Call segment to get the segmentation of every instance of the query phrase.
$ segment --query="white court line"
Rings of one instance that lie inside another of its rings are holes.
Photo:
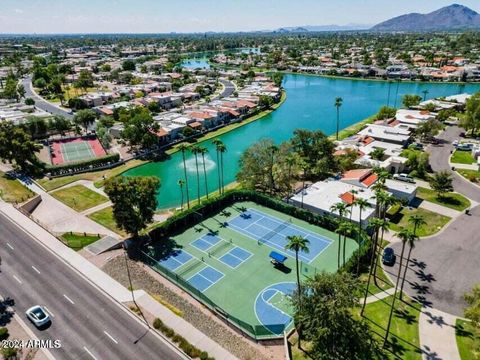
[[[39,275],[40,273],[40,272],[36,267],[32,265],[33,266],[31,266],[33,270],[37,272]]]
[[[95,360],[97,360],[97,359],[84,345],[83,349]]]
[[[7,242],[6,245],[12,250],[14,250],[14,247],[10,244]]]
[[[15,275],[13,275],[13,277],[18,283],[22,284],[22,281]]]
[[[111,336],[110,334],[105,331],[104,330],[104,334],[108,336],[114,343],[118,344],[118,341]]]
[[[74,301],[70,299],[67,295],[63,294],[64,298],[68,300],[71,304],[76,304],[73,302]]]
[[[50,316],[55,317],[55,315],[49,310],[51,309],[49,309],[45,306],[43,306],[44,308]]]
[[[225,274],[218,270],[208,265],[206,267],[200,270],[189,278],[187,281],[189,282],[191,279],[197,275],[198,275],[201,277],[202,277],[209,282],[210,282],[210,285],[208,287],[201,291],[202,293],[204,292],[212,286],[220,281],[225,275]],[[207,278],[201,274],[199,273],[202,271],[208,268],[212,268],[213,269],[222,275],[219,279],[214,282],[212,282],[212,280]]]

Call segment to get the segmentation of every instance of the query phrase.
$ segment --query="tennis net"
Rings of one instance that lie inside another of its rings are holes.
[[[284,230],[285,229],[290,226],[291,222],[291,219],[289,219],[284,222],[259,239],[258,242],[259,244],[263,244],[270,240],[272,238],[277,234]]]

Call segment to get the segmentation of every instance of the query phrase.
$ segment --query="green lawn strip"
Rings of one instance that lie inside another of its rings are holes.
[[[456,150],[453,154],[450,161],[451,163],[468,164],[472,164],[477,163],[475,159],[469,151],[464,151]]]
[[[61,240],[68,246],[76,251],[78,251],[87,246],[93,243],[102,237],[97,234],[91,234],[69,233],[65,233],[60,236]]]
[[[217,130],[210,132],[203,136],[194,140],[196,144],[212,139],[250,123],[257,120],[262,118],[269,114],[281,106],[286,99],[286,92],[284,91],[282,95],[281,99],[279,103],[273,105],[271,109],[263,111],[240,122],[228,125]],[[181,143],[177,144],[165,152],[166,154],[171,155],[177,152],[179,147]]]
[[[80,212],[93,207],[99,205],[108,201],[108,198],[82,185],[76,185],[64,188],[55,191],[51,193],[52,196],[75,210]]]
[[[339,132],[339,140],[342,140],[356,134],[364,128],[365,126],[374,122],[376,118],[376,115],[373,115],[344,129]],[[336,139],[336,135],[335,134],[330,136],[331,141]]]
[[[438,194],[433,190],[421,187],[418,187],[416,196],[421,199],[456,210],[462,211],[470,207],[471,205],[470,201],[466,198],[460,194],[452,192],[447,193],[441,197],[438,197]]]
[[[451,219],[449,217],[435,213],[425,209],[419,208],[409,209],[405,207],[395,215],[390,221],[390,229],[394,231],[400,231],[400,228],[407,228],[413,230],[413,225],[408,222],[409,217],[415,215],[419,215],[424,217],[424,219],[428,225],[424,226],[417,230],[417,235],[421,237],[429,236],[436,233],[442,229]]]
[[[113,211],[112,207],[108,207],[88,215],[89,218],[93,220],[111,230],[122,236],[126,236],[127,234],[122,230],[118,228],[114,219],[113,215]]]
[[[469,181],[475,183],[476,183],[480,182],[480,171],[474,170],[461,169],[457,169],[457,171],[460,175],[464,177]]]
[[[456,324],[456,337],[458,349],[459,349],[460,357],[463,360],[480,360],[480,329],[474,327],[472,323],[461,319],[457,319]]]
[[[393,315],[389,339],[389,345],[386,352],[388,357],[392,359],[413,360],[422,359],[419,338],[419,333],[418,322],[421,306],[417,303],[404,298],[405,302],[401,301],[397,298]],[[386,330],[391,304],[394,296],[389,297],[366,305],[364,316],[379,342],[382,343]]]
[[[85,180],[94,181],[97,188],[99,188],[103,186],[104,181],[103,177],[108,178],[116,176],[130,169],[146,163],[145,161],[139,160],[131,160],[124,164],[111,169],[91,172],[68,176],[62,177],[54,178],[50,180],[48,178],[44,178],[37,181],[45,190],[50,191],[61,187],[79,180]]]
[[[0,196],[5,202],[14,203],[20,203],[25,201],[35,196],[35,193],[26,187],[19,181],[16,179],[11,178],[3,172],[0,171]]]

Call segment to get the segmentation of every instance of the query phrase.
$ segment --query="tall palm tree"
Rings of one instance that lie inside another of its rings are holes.
[[[377,245],[376,249],[380,248],[380,250],[383,246],[384,233],[389,231],[389,222],[386,218],[382,218],[380,224],[378,231],[381,232],[380,238],[377,234]],[[379,256],[376,256],[375,259],[374,269],[373,272],[374,282],[377,287],[379,286],[377,280],[377,272],[378,266]],[[377,254],[378,253],[380,251],[376,250]]]
[[[387,107],[389,106],[390,102],[391,86],[393,82],[394,81],[390,80],[388,82],[388,90],[387,103]]]
[[[378,240],[379,230],[382,225],[382,220],[376,217],[369,219],[369,227],[373,230],[372,234],[373,234],[374,239],[372,243],[369,273],[364,297],[364,301],[362,307],[361,314],[362,316],[366,305],[366,301],[369,293],[369,288],[372,276],[376,258],[377,254],[377,246]]]
[[[331,206],[330,211],[333,213],[338,213],[340,219],[339,220],[339,224],[341,224],[343,220],[345,214],[347,214],[348,209],[346,204],[342,202],[339,202]],[[338,247],[337,264],[339,269],[340,267],[340,262],[341,248],[342,240],[341,242],[342,234],[342,233],[337,231],[338,233]]]
[[[340,118],[340,107],[341,107],[343,103],[343,99],[340,97],[336,97],[334,105],[336,108],[337,117],[336,128],[336,139],[338,142],[339,138],[339,134]]]
[[[184,199],[184,195],[183,188],[185,184],[185,181],[181,179],[179,179],[177,183],[179,185],[181,194],[181,210],[183,210]]]
[[[182,155],[184,171],[185,183],[186,194],[187,204],[187,208],[190,209],[190,204],[189,191],[188,180],[186,164],[185,152],[189,149],[189,146],[185,144],[180,144],[179,147],[180,152],[181,150]]]
[[[404,253],[406,244],[411,242],[414,237],[413,232],[408,229],[403,228],[398,232],[397,236],[402,242],[402,248],[400,258],[399,268],[398,270],[395,288],[392,301],[387,328],[383,344],[383,348],[386,346],[390,330],[392,317],[395,305],[397,291],[401,274]]]
[[[402,80],[398,79],[397,80],[397,84],[395,97],[394,104],[394,108],[398,107],[397,106],[397,102],[399,90],[400,82]]]
[[[424,95],[423,97],[423,101],[426,101],[427,93],[428,95],[429,91],[430,90],[426,89],[422,91],[423,95]]]
[[[301,236],[297,235],[291,235],[286,238],[288,242],[284,249],[296,252],[295,253],[296,263],[297,289],[300,295],[301,288],[300,279],[299,264],[298,255],[300,251],[306,254],[310,253],[309,252],[309,244],[310,244],[309,240]]]
[[[408,221],[413,225],[413,236],[408,243],[409,247],[405,268],[403,273],[401,286],[400,291],[400,300],[404,299],[403,298],[403,291],[407,272],[409,265],[411,254],[416,242],[419,241],[419,237],[417,236],[417,232],[418,228],[422,226],[427,224],[423,216],[417,214],[409,217]]]
[[[194,155],[195,159],[196,170],[197,180],[197,201],[199,205],[200,203],[200,181],[199,166],[198,161],[199,147],[197,146],[192,146],[190,149],[191,153]]]
[[[199,146],[198,149],[199,154],[201,154],[202,158],[204,175],[205,187],[206,197],[208,200],[209,195],[207,177],[206,167],[205,158],[205,154],[209,153],[208,152],[208,149],[205,147]]]
[[[269,180],[270,193],[273,197],[275,185],[274,174],[274,167],[275,155],[278,151],[279,150],[277,146],[273,145],[269,147],[270,155],[271,157],[269,167],[269,175],[270,179]]]
[[[361,238],[363,230],[362,223],[362,215],[363,211],[367,209],[370,205],[368,201],[366,199],[362,198],[356,198],[354,201],[359,210],[359,227],[358,231],[357,238],[358,247],[360,248],[361,244]],[[359,275],[360,267],[360,251],[358,252],[357,267],[357,276]]]
[[[218,187],[219,195],[221,192],[221,167],[220,163],[219,146],[224,143],[220,140],[221,139],[216,138],[211,142],[215,145],[216,149],[217,166],[218,174]]]
[[[353,230],[353,226],[351,222],[347,221],[342,221],[336,231],[344,237],[343,244],[343,259],[342,266],[346,265],[345,264],[346,241],[347,236],[351,234]]]
[[[223,195],[224,191],[224,185],[225,187],[224,180],[224,160],[223,155],[227,150],[226,146],[222,143],[220,144],[219,144],[217,148],[219,153],[220,153],[221,173],[221,192]]]
[[[289,203],[289,199],[290,195],[292,192],[291,183],[292,175],[292,171],[293,167],[297,164],[297,160],[294,155],[290,154],[291,155],[288,155],[285,161],[286,164],[288,168],[288,182],[289,180],[288,186],[287,200],[287,204]]]

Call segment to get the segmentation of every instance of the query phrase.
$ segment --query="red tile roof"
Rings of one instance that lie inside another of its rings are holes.
[[[371,173],[371,169],[354,169],[356,170],[351,170],[344,173],[342,179],[357,179],[359,180],[367,175]]]
[[[192,128],[197,128],[202,126],[202,124],[201,123],[196,121],[197,122],[193,122],[188,125],[189,126]]]
[[[354,203],[355,198],[353,194],[349,192],[345,192],[347,193],[344,193],[339,196],[341,200],[345,203],[350,205]]]
[[[372,173],[369,176],[362,180],[362,184],[363,184],[368,187],[369,187],[374,183],[375,183],[378,178],[378,176],[377,175]]]

